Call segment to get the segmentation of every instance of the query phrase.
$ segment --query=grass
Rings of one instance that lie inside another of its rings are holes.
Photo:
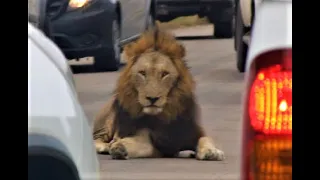
[[[167,29],[175,29],[185,27],[187,27],[199,25],[208,24],[210,23],[206,17],[201,18],[197,15],[193,15],[191,16],[186,16],[178,17],[168,22],[164,22],[156,21],[157,25],[159,25],[160,28]]]

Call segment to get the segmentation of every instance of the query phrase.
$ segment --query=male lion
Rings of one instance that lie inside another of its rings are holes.
[[[185,50],[183,46],[170,34],[156,29],[145,32],[138,40],[125,47],[125,51],[127,56],[127,64],[122,71],[118,80],[115,92],[111,99],[103,108],[96,118],[94,124],[94,130],[93,135],[96,149],[98,153],[109,153],[113,159],[145,158],[149,157],[172,157],[184,150],[191,150],[195,152],[195,157],[199,160],[224,160],[224,153],[215,147],[211,138],[206,135],[198,120],[198,107],[194,93],[194,82],[191,74],[184,60]]]

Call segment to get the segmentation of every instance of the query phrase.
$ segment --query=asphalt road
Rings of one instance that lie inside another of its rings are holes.
[[[243,89],[243,74],[236,72],[235,57],[232,39],[219,40],[215,39],[204,39],[200,40],[183,40],[187,50],[187,59],[197,84],[197,97],[202,110],[202,122],[208,134],[213,137],[216,143],[226,154],[226,160],[222,162],[208,161],[198,161],[194,159],[185,158],[175,159],[140,159],[123,161],[119,160],[111,160],[109,156],[105,155],[100,155],[101,169],[104,179],[115,180],[202,180],[230,180],[239,179],[240,143],[240,126],[241,96]],[[75,74],[75,79],[80,100],[87,115],[90,120],[108,99],[114,88],[119,72],[98,73],[84,72],[82,67],[74,67],[76,72],[81,70],[83,72]]]

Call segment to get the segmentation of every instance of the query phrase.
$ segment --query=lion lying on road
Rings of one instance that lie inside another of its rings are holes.
[[[109,153],[113,159],[148,158],[149,157],[172,157],[176,155],[181,151],[188,150],[194,151],[197,159],[202,160],[224,160],[224,153],[215,147],[211,138],[206,135],[198,120],[198,107],[194,93],[194,82],[191,74],[184,60],[185,50],[183,46],[170,34],[157,30],[152,30],[145,33],[135,42],[125,47],[125,51],[128,57],[127,64],[122,71],[118,80],[115,92],[111,99],[103,108],[96,118],[94,124],[94,130],[93,135],[96,149],[98,153]]]

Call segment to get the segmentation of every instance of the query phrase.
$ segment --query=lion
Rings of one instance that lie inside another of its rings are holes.
[[[200,124],[199,115],[199,107],[196,100],[194,92],[195,88],[195,83],[185,60],[185,49],[183,45],[178,42],[172,34],[161,30],[155,29],[146,31],[140,38],[124,47],[127,58],[127,62],[118,79],[115,90],[111,98],[101,110],[95,118],[94,123],[93,136],[97,153],[105,154],[110,154],[113,159],[151,158],[170,157],[175,157],[180,151],[190,150],[194,152],[194,157],[199,160],[216,160],[220,161],[224,159],[224,152],[217,148],[214,144],[212,138],[206,135],[204,130]]]

